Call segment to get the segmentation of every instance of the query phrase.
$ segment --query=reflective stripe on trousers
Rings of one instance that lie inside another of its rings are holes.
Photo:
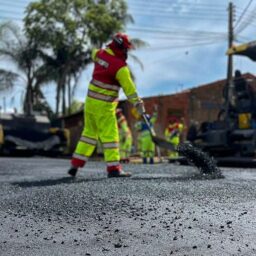
[[[118,145],[119,139],[118,129],[116,117],[115,113],[101,111],[104,112],[100,114],[94,113],[89,113],[85,111],[84,122],[85,123],[81,138],[78,143],[75,150],[74,157],[76,154],[88,158],[92,155],[96,147],[97,140],[99,139],[103,146],[104,158],[107,163],[112,163],[119,162],[120,158]]]
[[[92,90],[88,90],[87,96],[95,99],[104,101],[109,102],[114,102],[118,100],[118,97],[108,95],[93,91]]]

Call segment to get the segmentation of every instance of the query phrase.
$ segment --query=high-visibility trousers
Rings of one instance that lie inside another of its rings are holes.
[[[123,140],[120,139],[120,158],[123,159],[129,158],[130,156],[132,145],[132,137],[130,136],[126,136],[128,137],[123,138]]]
[[[85,163],[94,151],[98,140],[100,140],[103,147],[104,159],[108,166],[119,165],[120,156],[119,151],[119,137],[117,121],[116,117],[115,112],[92,113],[85,111],[84,122],[84,128],[80,139],[76,147],[75,151],[73,155],[72,164],[78,163],[76,167],[83,167]],[[74,159],[78,159],[78,161],[74,161]]]
[[[180,142],[180,140],[179,136],[176,136],[172,137],[172,138],[168,140],[174,147],[176,149]],[[170,159],[173,158],[177,158],[179,156],[178,152],[174,150],[175,151],[170,151],[168,152],[168,156]]]
[[[155,146],[154,142],[153,142],[150,134],[149,131],[143,131],[140,136],[141,136],[141,145],[142,157],[145,158],[150,157],[150,158],[154,157],[155,153]]]

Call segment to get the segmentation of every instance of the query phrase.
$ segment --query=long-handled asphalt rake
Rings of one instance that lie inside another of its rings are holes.
[[[185,157],[188,162],[189,163],[198,168],[201,173],[205,175],[209,175],[212,178],[222,178],[221,170],[217,166],[214,158],[210,156],[205,152],[189,143],[183,143],[179,144],[176,148],[169,142],[167,141],[163,138],[157,136],[155,131],[151,124],[150,123],[145,113],[142,116],[150,132],[153,142],[160,147],[173,151],[177,151],[180,155]]]

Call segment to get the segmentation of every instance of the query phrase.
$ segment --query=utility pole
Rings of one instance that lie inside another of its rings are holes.
[[[234,7],[232,2],[229,3],[229,9],[228,7],[229,13],[228,30],[228,49],[230,49],[232,47],[234,38],[233,25],[233,17]],[[228,83],[230,83],[232,81],[233,69],[233,55],[229,53],[228,58],[227,76]]]
[[[225,113],[227,125],[229,125],[229,111],[230,105],[232,105],[233,85],[233,56],[231,53],[229,56],[228,54],[227,69],[227,79],[226,83],[225,104]],[[233,20],[234,6],[232,2],[230,2],[228,8],[229,17],[228,20],[228,49],[233,46],[234,35]]]

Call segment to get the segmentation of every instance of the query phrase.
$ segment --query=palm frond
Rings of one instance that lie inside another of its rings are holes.
[[[132,24],[135,22],[133,16],[129,14],[127,14],[124,19],[125,19],[125,24],[131,23]]]
[[[142,61],[136,56],[130,53],[129,54],[129,58],[130,58],[135,62],[138,64],[139,64],[140,67],[143,71],[144,69],[144,67]]]
[[[16,24],[12,22],[5,22],[0,24],[0,39],[1,41],[12,42],[18,42],[21,46],[23,43],[22,36],[20,32],[20,27]]]
[[[132,44],[136,47],[134,48],[138,48],[136,49],[142,48],[150,45],[146,42],[140,39],[136,38],[132,38],[131,40]]]
[[[4,91],[10,89],[12,89],[14,85],[15,81],[17,81],[17,80],[19,76],[18,74],[11,71],[7,71],[2,69],[0,69],[0,91]]]

